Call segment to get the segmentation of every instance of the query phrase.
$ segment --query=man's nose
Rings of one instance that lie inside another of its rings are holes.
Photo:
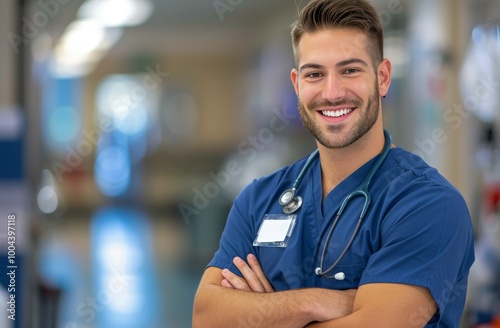
[[[345,83],[340,78],[335,75],[329,75],[325,78],[325,82],[323,86],[322,94],[322,98],[332,100],[345,97],[347,93]]]

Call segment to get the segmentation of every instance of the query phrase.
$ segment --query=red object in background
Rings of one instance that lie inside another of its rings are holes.
[[[495,213],[496,211],[500,211],[500,183],[497,183],[493,184],[486,184],[484,188],[483,204],[484,212],[487,215]]]
[[[500,328],[500,317],[497,317],[490,323],[475,325],[474,328]]]
[[[485,324],[483,324],[476,327],[478,328],[500,328],[500,316],[496,316],[491,323]]]

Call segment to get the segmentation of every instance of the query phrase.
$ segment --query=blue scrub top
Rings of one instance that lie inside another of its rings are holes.
[[[430,167],[419,157],[400,148],[393,148],[372,180],[369,189],[372,200],[360,229],[350,248],[339,264],[329,275],[339,272],[345,273],[345,279],[341,281],[317,276],[314,271],[319,264],[325,238],[343,199],[363,182],[378,156],[368,162],[344,180],[322,201],[321,169],[318,158],[310,167],[297,191],[297,195],[303,197],[303,205],[297,213],[296,225],[286,248],[252,246],[263,218],[265,214],[282,214],[282,208],[277,201],[284,190],[290,188],[305,163],[305,158],[268,176],[256,180],[244,189],[235,200],[228,217],[218,250],[208,266],[227,268],[233,272],[240,274],[231,261],[236,256],[244,258],[250,253],[255,254],[275,291],[312,287],[317,287],[341,290],[355,288],[367,283],[398,283],[421,286],[429,289],[439,308],[438,312],[425,327],[458,327],[465,303],[468,272],[474,260],[473,237],[470,215],[463,197],[438,171]],[[345,247],[357,223],[364,200],[361,196],[351,200],[333,233],[327,249],[323,270],[333,264]],[[409,319],[414,323],[424,323],[418,311]]]

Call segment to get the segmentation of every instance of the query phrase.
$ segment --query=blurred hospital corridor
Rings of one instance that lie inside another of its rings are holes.
[[[300,119],[290,72],[295,66],[289,30],[305,0],[0,0],[0,8],[0,258],[0,328],[191,328],[193,300],[202,274],[217,248],[233,200],[248,183],[310,154],[317,146]],[[465,197],[473,222],[477,257],[471,271],[462,328],[500,328],[500,0],[370,0],[380,15],[385,35],[384,54],[393,64],[392,85],[383,102],[384,122],[396,145],[416,153],[441,172]]]

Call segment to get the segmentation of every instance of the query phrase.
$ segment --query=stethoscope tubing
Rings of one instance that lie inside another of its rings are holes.
[[[334,221],[327,235],[323,248],[320,260],[320,265],[316,268],[315,273],[320,276],[330,279],[335,277],[336,275],[331,276],[327,275],[336,268],[339,263],[343,258],[349,249],[359,230],[366,213],[371,202],[371,197],[368,188],[375,173],[377,172],[387,156],[392,142],[391,137],[388,131],[384,129],[385,141],[383,150],[373,167],[370,170],[366,178],[357,189],[345,197],[337,213]],[[348,242],[339,256],[330,267],[323,271],[324,263],[326,252],[328,246],[334,230],[344,210],[347,206],[351,199],[358,196],[364,197],[365,201],[361,213],[355,228]]]
[[[321,254],[320,261],[320,265],[315,269],[315,273],[319,276],[330,279],[333,278],[337,279],[337,274],[333,275],[327,275],[336,268],[339,263],[343,258],[351,246],[361,226],[363,220],[371,202],[371,197],[368,189],[372,179],[386,158],[390,149],[392,142],[391,136],[388,131],[384,129],[385,142],[383,150],[373,167],[370,170],[367,176],[357,189],[352,192],[345,197],[338,211],[326,237]],[[351,199],[357,197],[363,197],[365,200],[361,213],[355,228],[348,242],[339,256],[330,267],[323,271],[326,252],[328,246],[331,238],[344,210],[347,206]],[[305,174],[312,164],[313,160],[320,154],[318,148],[309,156],[294,182],[291,188],[283,192],[279,200],[280,205],[283,206],[283,212],[287,214],[295,213],[302,205],[302,200],[300,196],[295,196],[295,193],[299,186]]]
[[[326,245],[328,245],[332,235],[335,227],[337,223],[341,216],[337,214],[335,220],[330,229],[322,251],[320,266],[316,268],[315,273],[320,276],[324,277],[328,279],[337,278],[333,275],[329,276],[328,274],[337,267],[338,264],[343,258],[349,249],[354,239],[358,232],[362,222],[363,218],[359,218],[353,233],[352,233],[350,238],[348,242],[342,252],[337,259],[327,270],[323,271],[322,270],[324,260],[327,248]]]

